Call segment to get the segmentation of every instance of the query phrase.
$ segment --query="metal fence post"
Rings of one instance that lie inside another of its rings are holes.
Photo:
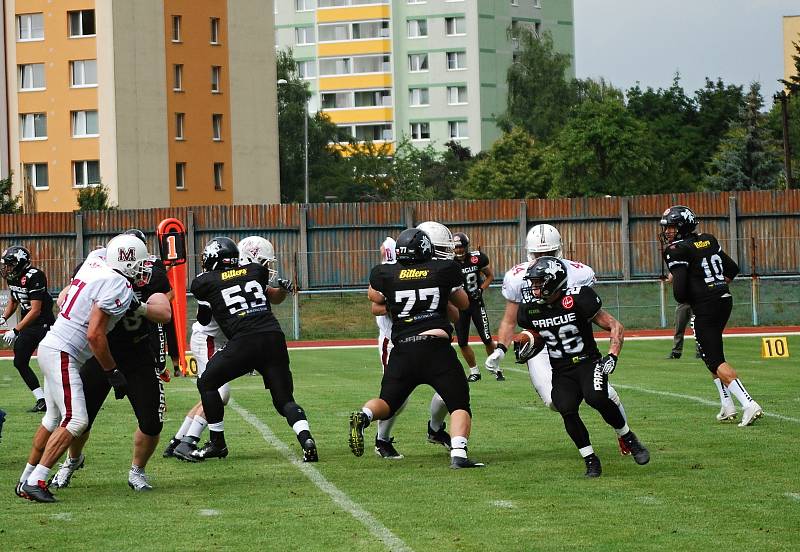
[[[659,282],[660,296],[660,320],[661,328],[665,328],[667,326],[666,313],[666,280],[662,278]]]
[[[517,245],[518,249],[521,246],[525,246],[525,244],[527,233],[527,202],[523,200],[519,204],[518,236]]]
[[[76,257],[75,261],[84,259],[84,240],[83,217],[81,213],[76,213],[75,216],[76,245],[75,248]]]
[[[622,275],[624,280],[631,280],[631,249],[629,230],[629,206],[627,196],[620,198],[620,209],[621,213],[620,218],[620,251],[622,259]]]
[[[295,341],[300,339],[300,315],[299,292],[295,292],[292,297],[293,325],[293,332]],[[295,274],[295,280],[298,267],[298,254],[297,251],[294,255],[293,261]]]
[[[735,262],[739,263],[738,254],[738,236],[737,213],[737,197],[732,195],[733,196],[729,196],[729,218],[730,256]]]
[[[195,234],[194,216],[193,211],[188,211],[186,224],[187,234],[187,241],[186,248],[187,246],[188,281],[192,282],[196,276],[196,271]]]
[[[308,289],[309,285],[309,277],[308,254],[309,248],[308,231],[307,227],[308,223],[308,205],[303,205],[299,207],[300,223],[299,234],[299,255],[300,253],[299,263],[301,286],[302,289]]]

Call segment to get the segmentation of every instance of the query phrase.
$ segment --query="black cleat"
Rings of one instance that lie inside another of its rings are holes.
[[[456,456],[451,458],[450,468],[453,469],[474,468],[485,467],[485,463],[474,461],[466,457],[460,457]]]
[[[34,406],[27,411],[28,412],[33,413],[46,412],[47,408],[45,399],[43,398],[37,400]]]
[[[350,424],[349,445],[353,454],[358,457],[362,456],[364,452],[364,430],[369,423],[367,415],[362,411],[351,412],[350,419]]]
[[[36,486],[25,483],[21,484],[21,490],[27,499],[35,502],[50,503],[58,501],[50,491],[45,481],[39,480]]]
[[[470,383],[480,381],[481,377],[480,373],[472,373],[467,377],[467,381]]]
[[[2,430],[6,416],[6,412],[4,412],[1,408],[0,410],[0,441],[2,438]]]
[[[175,457],[174,452],[176,448],[182,441],[173,437],[169,442],[167,446],[162,453],[162,457],[167,458],[171,457]]]
[[[388,440],[381,440],[376,437],[375,444],[375,453],[379,456],[385,459],[393,459],[395,460],[404,458],[403,454],[399,453],[394,446],[394,439],[393,437]]]
[[[427,427],[427,440],[429,443],[442,445],[449,450],[451,449],[451,436],[445,431],[446,425],[443,423],[442,427],[437,431],[432,430],[430,426],[430,422],[428,422]]]
[[[665,358],[669,360],[676,359],[680,359],[682,355],[681,354],[681,353],[672,352]]]
[[[192,458],[193,453],[197,451],[197,447],[195,443],[187,440],[181,440],[177,445],[172,452],[172,456],[180,460],[189,461],[197,461]]]
[[[302,442],[303,458],[303,462],[319,462],[317,447],[313,438],[307,438],[303,444]]]
[[[642,465],[647,464],[650,459],[650,454],[647,448],[641,443],[633,432],[631,431],[621,437],[623,439],[630,450],[634,460],[637,464]]]
[[[585,476],[589,478],[595,478],[601,476],[602,470],[600,459],[593,453],[588,456],[584,457],[584,459],[586,466]]]
[[[496,381],[505,381],[506,378],[505,377],[502,370],[496,370],[494,373]]]
[[[210,458],[224,458],[228,456],[228,450],[225,445],[220,446],[208,440],[202,448],[192,451],[188,458],[185,459],[192,462],[200,462]]]

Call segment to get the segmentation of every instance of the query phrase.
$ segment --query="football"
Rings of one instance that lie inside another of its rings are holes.
[[[524,330],[513,337],[514,352],[518,363],[524,363],[537,354],[545,347],[546,343],[544,338],[537,332],[533,332],[528,330]]]

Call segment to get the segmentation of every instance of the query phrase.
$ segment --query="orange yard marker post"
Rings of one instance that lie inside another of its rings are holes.
[[[186,357],[186,328],[187,316],[186,283],[187,273],[186,260],[186,230],[184,225],[179,219],[169,218],[160,222],[157,228],[157,234],[161,259],[168,268],[167,276],[174,291],[174,297],[171,302],[178,349],[179,368],[184,376],[188,374],[188,365]]]

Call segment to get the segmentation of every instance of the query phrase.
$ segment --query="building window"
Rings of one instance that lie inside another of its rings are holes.
[[[519,6],[519,0],[511,0],[511,5],[514,6]]]
[[[332,92],[328,93],[326,92],[321,94],[321,107],[324,109],[332,109],[349,108],[353,107],[353,94],[350,92]]]
[[[409,60],[409,72],[419,72],[428,71],[428,53],[422,54],[409,54],[408,58]]]
[[[410,128],[411,140],[430,140],[430,124],[427,122],[420,122],[418,123],[411,123]]]
[[[177,162],[175,167],[176,171],[175,173],[176,179],[176,189],[182,190],[185,189],[186,179],[186,162]]]
[[[390,141],[393,139],[392,126],[389,122],[385,124],[380,124],[358,125],[355,126],[355,133],[354,135],[357,141]]]
[[[387,89],[381,90],[359,91],[354,92],[354,103],[355,107],[390,107],[392,104],[392,96],[391,90]]]
[[[448,121],[448,127],[449,137],[453,139],[460,138],[468,138],[467,121]]]
[[[96,34],[95,21],[95,14],[94,10],[81,10],[77,11],[68,11],[69,29],[69,37],[75,37],[93,36]]]
[[[183,64],[174,64],[173,69],[173,91],[182,91],[183,89],[182,83],[183,77]]]
[[[407,4],[411,5],[416,4],[425,4],[427,0],[407,0]]]
[[[95,110],[89,110],[85,111],[72,111],[72,137],[95,137],[99,135],[98,120],[98,112]]]
[[[461,70],[466,69],[466,52],[446,52],[447,65],[447,69],[452,71],[453,70]]]
[[[97,86],[97,61],[92,59],[93,60],[75,60],[70,63],[71,87],[88,87]]]
[[[297,12],[304,11],[312,11],[314,8],[315,0],[295,0],[295,8]]]
[[[219,162],[215,162],[213,166],[214,178],[214,184],[215,190],[223,190],[224,163]]]
[[[222,141],[222,128],[223,114],[212,114],[212,139],[215,141]]]
[[[295,37],[296,45],[306,45],[315,43],[315,35],[313,27],[299,27],[295,29]]]
[[[45,189],[49,188],[48,169],[47,163],[28,163],[23,165],[23,173],[25,181],[33,186],[34,189]]]
[[[454,105],[465,104],[468,102],[467,91],[467,86],[451,86],[447,88],[447,96],[449,105]]]
[[[337,75],[350,74],[351,72],[350,58],[325,58],[319,60],[320,68],[320,75]]]
[[[427,28],[427,19],[412,19],[407,21],[408,38],[422,38],[427,37],[428,33]]]
[[[307,60],[303,61],[297,61],[298,74],[301,79],[311,79],[316,78],[317,74],[315,61],[311,60]]]
[[[73,161],[73,187],[84,187],[90,185],[95,185],[100,183],[99,160],[86,160],[82,161]]]
[[[322,42],[350,40],[351,24],[331,24],[329,25],[319,25],[319,41]]]
[[[178,15],[172,15],[172,41],[177,43],[182,41],[181,36],[182,16]]]
[[[464,17],[446,17],[445,22],[446,36],[451,36],[466,35],[466,21]]]
[[[20,115],[20,140],[41,140],[47,138],[47,115],[44,113],[26,113]]]
[[[23,14],[17,16],[17,40],[21,41],[44,40],[43,13],[34,13],[32,14]]]
[[[409,90],[409,105],[414,107],[419,106],[425,106],[429,105],[429,88],[413,88]]]
[[[379,55],[377,56],[362,56],[354,57],[352,65],[353,69],[353,73],[366,73],[389,72],[391,71],[391,57],[388,55]]]
[[[19,89],[22,91],[41,90],[45,89],[44,64],[23,64],[18,66],[18,73]]]
[[[388,38],[390,34],[389,20],[381,20],[383,21],[378,21],[355,23],[352,24],[352,37],[354,40],[365,39]]]
[[[220,43],[219,35],[220,19],[215,17],[210,19],[210,44],[216,45]]]
[[[533,7],[536,8],[541,8],[541,0],[533,0]]]
[[[184,140],[185,113],[177,112],[175,115],[175,140]]]
[[[220,88],[221,66],[211,66],[211,93],[220,93],[221,89]]]

